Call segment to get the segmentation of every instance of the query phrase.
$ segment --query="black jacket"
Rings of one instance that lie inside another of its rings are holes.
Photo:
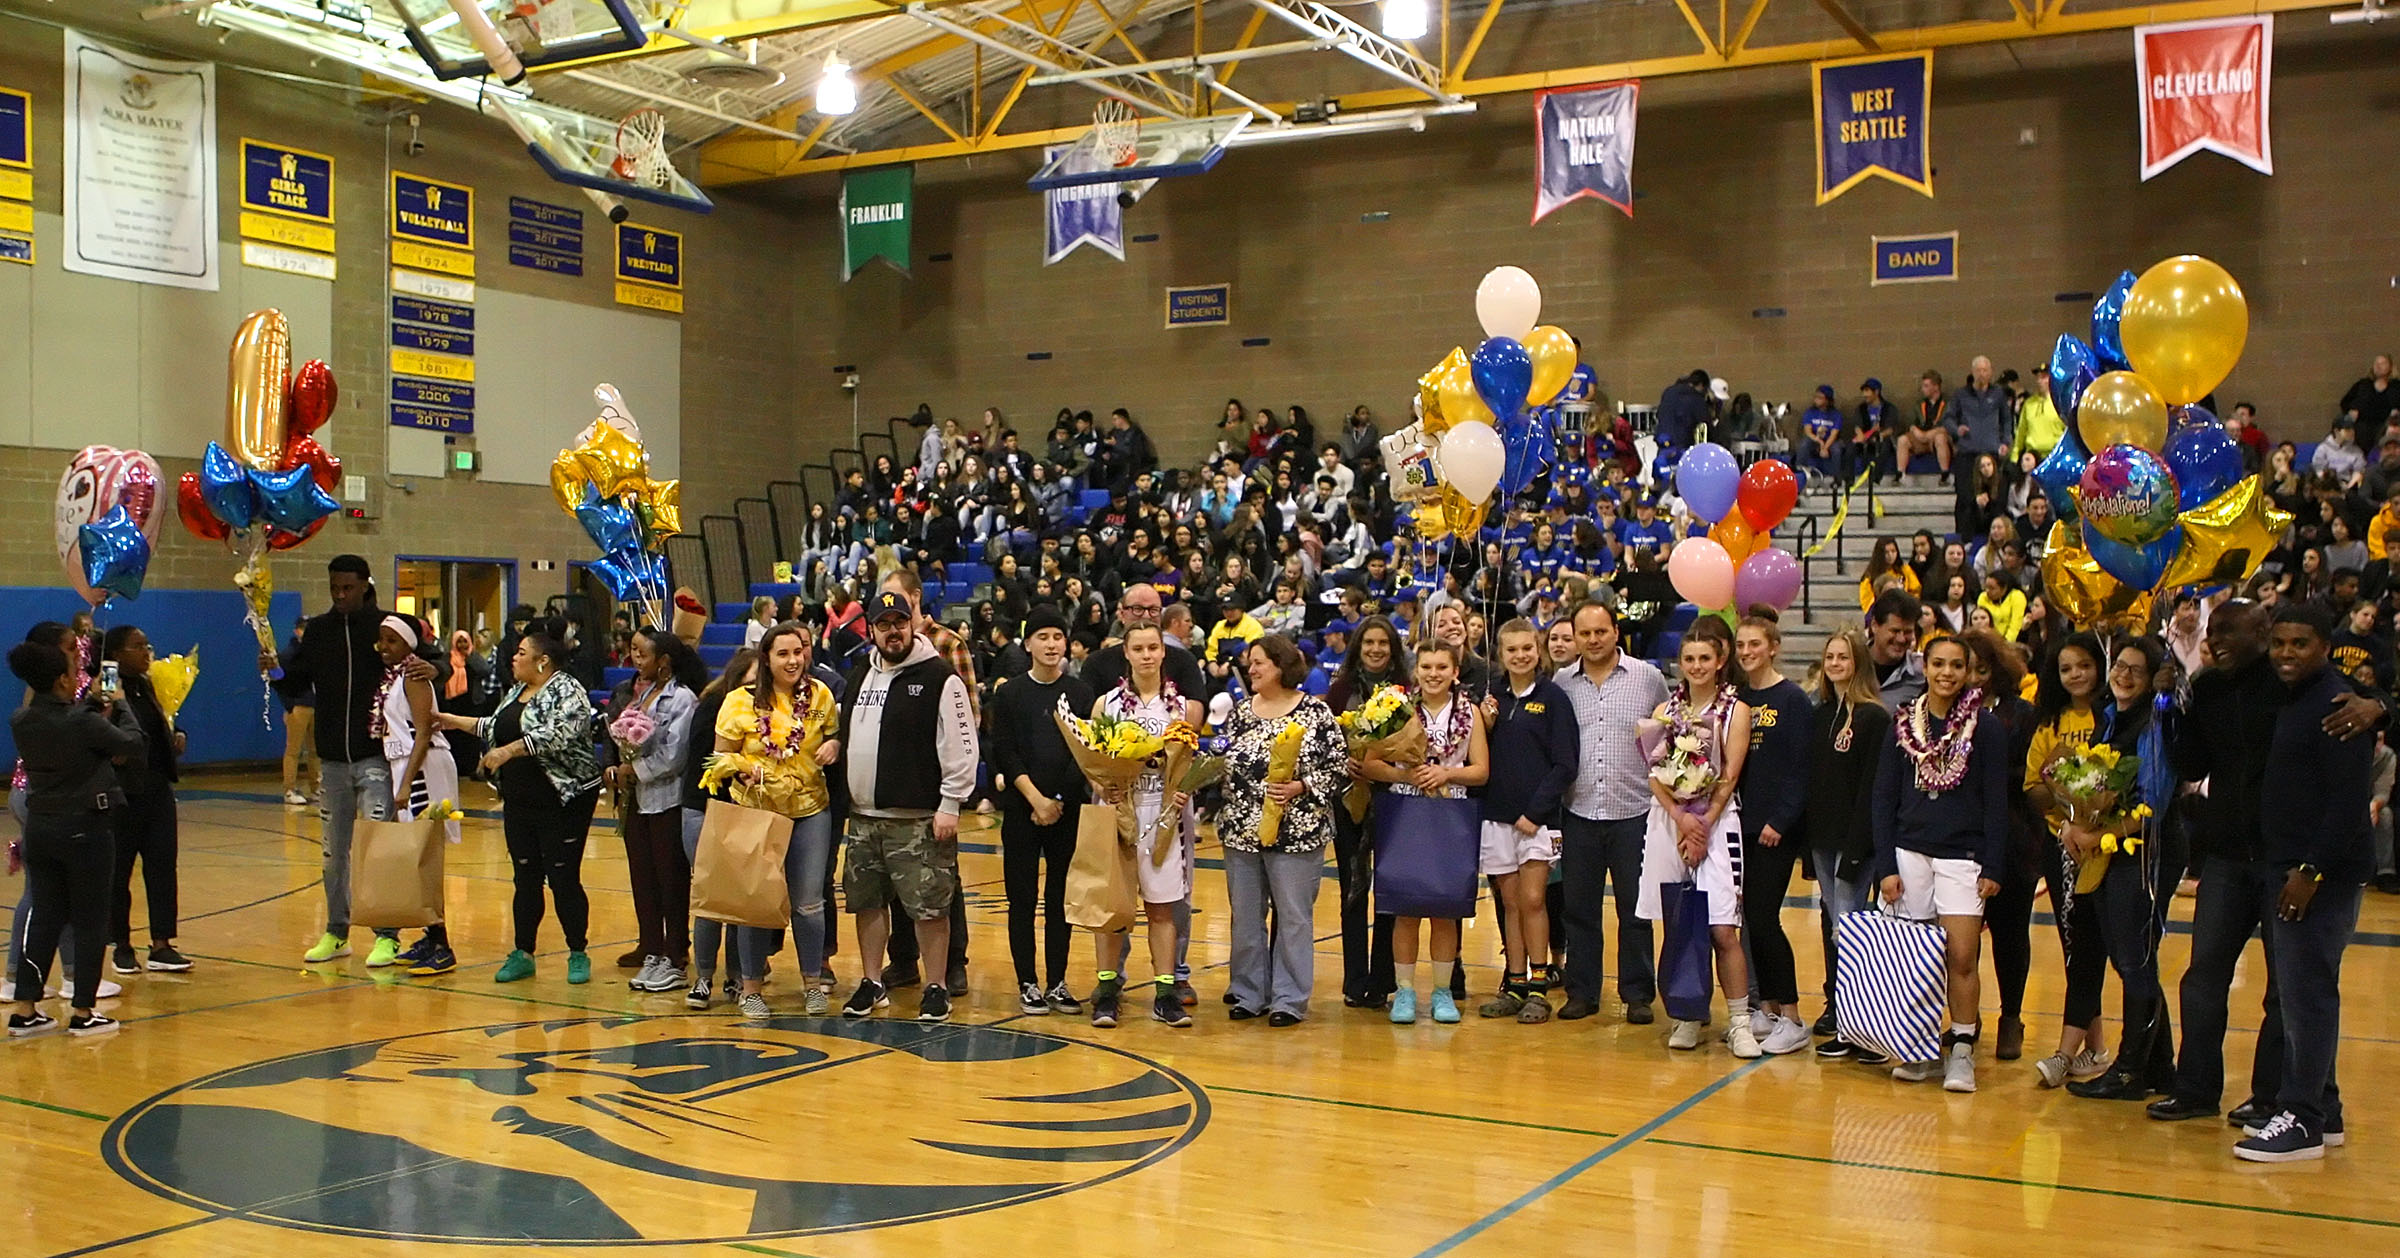
[[[343,764],[383,758],[382,742],[368,733],[385,667],[376,649],[378,630],[387,612],[374,604],[371,594],[365,605],[347,616],[333,609],[308,619],[297,651],[280,660],[284,676],[272,684],[287,697],[313,693],[317,714],[315,732],[316,749],[322,762]],[[437,655],[421,643],[418,654],[435,668],[434,688],[437,695],[451,670],[446,651]]]
[[[125,805],[126,800],[112,760],[137,758],[144,754],[144,743],[133,714],[120,702],[104,717],[91,702],[67,703],[48,693],[37,693],[11,717],[12,731],[28,778],[28,813],[46,816],[82,816]]]
[[[1030,806],[1012,780],[1030,776],[1039,792],[1071,806],[1086,802],[1087,784],[1052,716],[1062,698],[1073,715],[1088,715],[1097,699],[1091,687],[1080,678],[1064,675],[1047,686],[1028,673],[998,683],[985,709],[990,728],[989,747],[996,794],[1001,808],[1028,813]]]
[[[146,675],[127,673],[121,679],[124,696],[119,708],[131,715],[144,740],[144,751],[118,767],[118,780],[128,795],[154,795],[170,790],[180,774],[173,742],[174,728],[159,703],[153,685]]]
[[[2364,884],[2374,873],[2373,837],[2369,819],[2373,742],[2365,737],[2343,740],[2324,732],[2321,721],[2331,704],[2351,692],[2340,673],[2330,666],[2289,692],[2289,700],[2275,713],[2259,803],[2263,858],[2280,866],[2314,864],[2327,881],[2354,886]]]
[[[1571,787],[1580,763],[1580,733],[1571,701],[1555,683],[1543,677],[1522,697],[1514,693],[1503,672],[1493,687],[1500,712],[1488,735],[1491,774],[1482,792],[1482,819],[1513,825],[1520,816],[1540,825],[1557,826],[1566,791]]]
[[[1891,740],[1891,714],[1878,703],[1853,704],[1847,709],[1848,745],[1837,749],[1835,744],[1845,725],[1844,707],[1837,703],[1820,703],[1815,712],[1810,781],[1803,808],[1803,827],[1808,848],[1820,861],[1831,856],[1831,868],[1820,862],[1816,867],[1817,876],[1856,880],[1874,856],[1873,799],[1884,745]]]

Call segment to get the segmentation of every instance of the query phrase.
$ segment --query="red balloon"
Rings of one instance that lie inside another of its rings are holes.
[[[332,370],[321,360],[310,360],[293,372],[287,397],[286,432],[290,439],[305,437],[329,420],[338,397],[338,390]],[[286,462],[286,470],[295,464]]]
[[[227,525],[210,511],[202,499],[198,473],[187,470],[179,477],[177,491],[177,507],[179,516],[188,531],[206,540],[224,540],[230,531]]]
[[[1789,466],[1779,460],[1761,459],[1743,473],[1737,493],[1737,508],[1755,531],[1763,534],[1781,523],[1796,504],[1799,492],[1797,479]]]
[[[312,480],[322,489],[338,498],[342,466],[340,460],[325,450],[312,436],[296,436],[289,441],[279,469],[287,471],[305,465],[312,468]]]
[[[266,543],[270,550],[281,551],[296,547],[314,537],[329,517],[319,517],[298,534],[270,526],[266,535]]]

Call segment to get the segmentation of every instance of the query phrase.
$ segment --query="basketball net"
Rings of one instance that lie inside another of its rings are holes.
[[[665,187],[673,169],[665,150],[666,125],[664,115],[656,109],[642,108],[627,115],[620,121],[616,134],[616,155],[610,164],[610,172],[620,179],[653,187]],[[566,0],[553,0],[562,5]]]
[[[1137,158],[1140,122],[1132,106],[1109,97],[1095,105],[1092,133],[1095,150],[1103,163],[1113,169],[1131,166]]]
[[[525,43],[529,52],[570,38],[576,33],[573,0],[517,0],[510,12],[511,25],[517,28],[515,32]]]

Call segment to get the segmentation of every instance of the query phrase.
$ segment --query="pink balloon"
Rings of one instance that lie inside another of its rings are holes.
[[[1735,569],[1729,553],[1716,541],[1703,537],[1679,540],[1668,555],[1667,571],[1673,586],[1682,597],[1703,609],[1719,609],[1732,604],[1735,591]]]
[[[124,506],[146,537],[155,542],[163,515],[156,510],[163,476],[154,458],[145,452],[94,444],[77,452],[70,460],[54,494],[54,545],[69,586],[96,605],[106,597],[84,583],[78,547],[80,526],[97,521],[115,507]]]
[[[1734,577],[1734,603],[1737,609],[1745,611],[1752,606],[1763,603],[1780,611],[1786,609],[1799,595],[1804,573],[1799,561],[1787,551],[1769,548],[1754,553],[1741,564]]]

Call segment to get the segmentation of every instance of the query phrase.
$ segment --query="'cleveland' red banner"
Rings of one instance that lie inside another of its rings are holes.
[[[2210,150],[2270,176],[2273,172],[2269,126],[2273,17],[2260,16],[2137,27],[2135,31],[2142,137],[2141,178],[2146,181],[2196,151]]]

